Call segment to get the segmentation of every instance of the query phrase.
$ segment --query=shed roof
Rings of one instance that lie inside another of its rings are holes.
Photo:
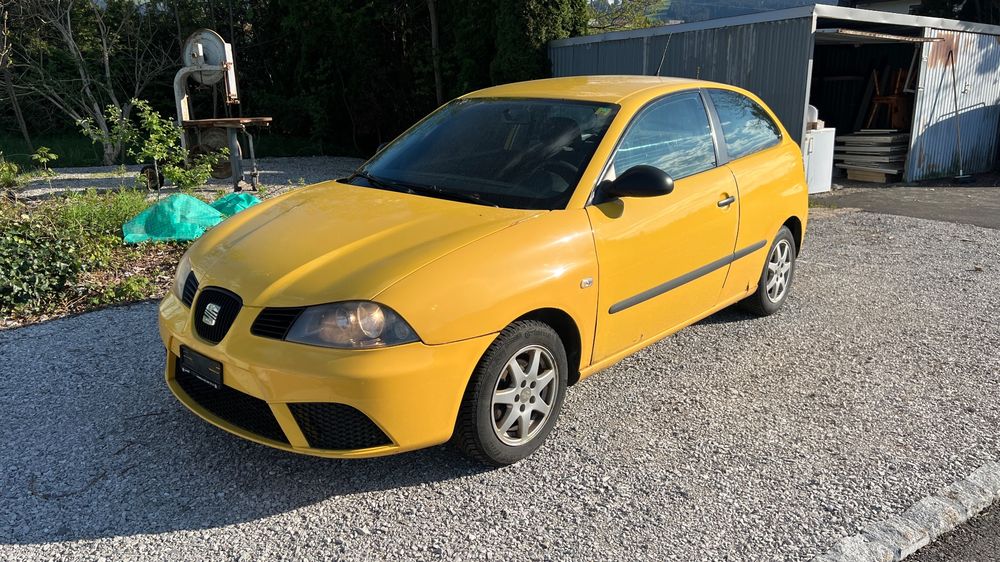
[[[877,24],[973,32],[1000,36],[1000,26],[947,19],[894,13],[826,5],[811,5],[801,7],[762,12],[740,16],[625,31],[614,32],[555,40],[549,43],[551,47],[561,47],[607,41],[655,36],[775,21],[804,18],[820,18]]]

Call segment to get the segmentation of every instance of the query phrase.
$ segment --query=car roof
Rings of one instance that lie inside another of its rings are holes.
[[[577,100],[609,103],[620,103],[627,98],[636,97],[652,97],[674,90],[720,85],[714,83],[686,78],[628,75],[602,75],[600,76],[581,76],[545,79],[513,83],[488,88],[467,94],[465,98],[506,97]]]

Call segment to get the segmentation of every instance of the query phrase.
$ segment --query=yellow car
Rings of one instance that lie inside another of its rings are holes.
[[[807,221],[807,193],[800,151],[773,114],[755,95],[727,85],[682,79],[629,76],[601,76],[541,80],[494,87],[463,96],[432,113],[379,152],[348,178],[312,185],[266,201],[227,220],[193,244],[178,266],[174,289],[160,304],[160,332],[167,349],[166,380],[175,396],[198,416],[238,436],[288,451],[338,458],[386,455],[453,441],[470,456],[495,466],[516,462],[536,450],[555,425],[568,386],[652,343],[735,302],[760,316],[776,312],[787,299]]]

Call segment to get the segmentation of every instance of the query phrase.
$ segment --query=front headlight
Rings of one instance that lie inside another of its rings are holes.
[[[297,318],[285,338],[288,341],[319,346],[339,348],[366,348],[383,347],[420,341],[413,329],[394,311],[380,304],[368,301],[348,301],[309,307]]]
[[[185,252],[178,265],[175,275],[172,289],[174,294],[178,299],[183,301],[183,291],[186,280],[191,271],[191,265],[188,252]]]

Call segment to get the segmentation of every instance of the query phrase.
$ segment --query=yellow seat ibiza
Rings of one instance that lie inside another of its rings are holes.
[[[178,399],[200,417],[236,435],[279,449],[328,457],[367,457],[397,453],[452,441],[472,457],[498,466],[515,462],[536,451],[555,425],[568,386],[677,330],[736,302],[761,316],[777,311],[787,299],[807,221],[807,194],[800,151],[771,111],[752,94],[723,84],[655,77],[608,76],[552,79],[506,85],[475,92],[444,105],[380,151],[348,178],[312,185],[266,201],[227,220],[192,245],[178,267],[174,289],[160,304],[160,332],[167,349],[166,381]]]

